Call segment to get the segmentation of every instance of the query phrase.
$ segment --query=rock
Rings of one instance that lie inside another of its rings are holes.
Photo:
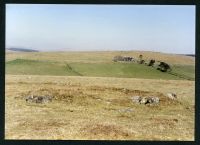
[[[145,104],[152,104],[153,102],[152,98],[148,97],[147,99],[147,103]]]
[[[174,93],[167,93],[167,97],[173,100],[177,99],[177,95]]]
[[[33,103],[45,103],[53,101],[52,100],[52,96],[38,96],[30,95],[32,96],[28,96],[25,98],[26,102]]]
[[[148,99],[145,97],[143,97],[140,102],[140,104],[147,104],[148,103]]]
[[[135,111],[131,108],[127,108],[125,109],[119,109],[118,111],[122,113],[131,112]]]
[[[138,96],[134,96],[131,98],[133,102],[137,103],[141,103],[140,102],[142,98],[143,97]]]
[[[158,97],[150,96],[152,97],[147,97],[133,96],[132,99],[134,103],[143,104],[158,104],[160,100],[159,99]]]
[[[29,101],[33,100],[33,95],[25,97],[26,102],[31,102]]]
[[[151,97],[151,100],[153,104],[158,104],[160,100],[159,99],[158,97]]]

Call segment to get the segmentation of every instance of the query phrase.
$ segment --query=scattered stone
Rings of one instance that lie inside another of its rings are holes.
[[[167,93],[167,97],[173,100],[177,99],[177,95],[174,93]]]
[[[158,102],[160,101],[158,97],[151,97],[152,103],[156,104],[160,103]]]
[[[141,103],[140,102],[142,98],[139,96],[133,96],[132,98],[133,102],[137,103]]]
[[[146,104],[148,104],[148,103],[151,104],[153,103],[153,99],[151,98],[147,98],[147,102]]]
[[[124,109],[119,109],[118,111],[122,113],[128,112],[132,112],[135,111],[131,108],[128,108]]]
[[[148,99],[145,97],[143,97],[140,102],[140,104],[147,104],[148,103]]]
[[[28,96],[25,98],[26,102],[31,103],[47,103],[52,101],[52,96],[38,96],[30,95],[32,96]]]
[[[154,97],[152,96],[148,97],[134,96],[133,95],[132,99],[134,103],[142,104],[146,104],[144,105],[149,104],[158,104],[160,100],[159,99],[158,97]]]

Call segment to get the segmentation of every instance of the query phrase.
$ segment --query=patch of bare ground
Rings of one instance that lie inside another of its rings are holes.
[[[156,118],[150,117],[151,118],[149,120],[154,123],[151,123],[152,126],[157,125],[158,126],[162,125],[166,127],[164,128],[174,128],[177,123],[178,123],[178,119],[174,118],[170,119],[169,117],[169,119],[165,118],[161,118],[155,117]],[[146,124],[148,125],[142,126],[145,127],[149,125],[151,124]]]
[[[86,139],[90,139],[101,140],[110,139],[110,140],[118,138],[118,139],[123,138],[123,139],[125,138],[129,138],[130,136],[134,136],[134,134],[127,130],[123,129],[123,127],[118,126],[111,124],[96,124],[90,125],[92,124],[88,124],[86,125],[82,128],[80,130],[81,136],[82,134],[85,138]]]
[[[59,119],[55,120],[57,119],[53,119],[50,121],[38,121],[40,120],[36,121],[38,120],[35,121],[31,120],[27,121],[23,121],[19,123],[19,126],[21,126],[21,128],[34,128],[34,129],[42,131],[43,129],[43,131],[47,131],[49,129],[55,128],[62,127],[70,123],[65,121],[66,122],[64,122],[57,120]]]

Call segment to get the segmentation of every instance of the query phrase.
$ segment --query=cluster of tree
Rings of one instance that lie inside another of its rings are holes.
[[[155,60],[153,59],[151,59],[148,64],[148,66],[153,66],[155,62]]]
[[[170,66],[170,65],[165,62],[156,61],[160,64],[158,65],[157,66],[157,70],[159,70],[163,72],[171,71],[172,70]],[[146,64],[147,66],[151,66],[153,67],[156,62],[154,59],[152,59],[148,62],[145,62],[144,58],[143,60],[143,55],[140,54],[138,59],[137,62],[137,63],[142,64]],[[135,61],[133,57],[129,57],[125,56],[126,57],[120,56],[115,56],[113,59],[113,61],[117,62],[118,61]]]
[[[170,65],[164,62],[160,62],[160,64],[158,66],[157,70],[159,70],[163,72],[171,71],[172,70],[170,66],[168,66]]]
[[[143,60],[143,55],[139,55],[139,58],[138,63],[141,64],[145,63],[145,60]]]
[[[158,61],[159,63],[158,67],[157,65],[157,70],[159,70],[163,72],[171,71],[172,70],[170,66],[170,65],[165,62]],[[146,64],[144,58],[143,60],[143,55],[139,55],[139,58],[138,63],[141,64],[145,63],[147,66],[152,66],[153,67],[156,61],[153,59],[152,59],[147,63]]]

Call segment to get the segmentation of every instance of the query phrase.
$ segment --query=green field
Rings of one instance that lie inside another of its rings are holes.
[[[68,64],[65,60],[65,62],[58,62],[50,60],[40,60],[18,59],[14,59],[16,60],[7,61],[6,64],[6,74],[22,75],[45,75],[68,76],[93,76],[112,77],[135,78],[161,79],[184,79],[177,76],[166,73],[161,72],[152,67],[148,67],[148,66],[135,63],[131,63],[113,62],[112,61],[108,62],[89,63],[87,62],[70,62]],[[186,76],[186,78],[190,78],[194,79],[195,75],[194,74],[195,70],[194,66],[190,65],[174,65],[172,68],[172,72],[180,74]]]

